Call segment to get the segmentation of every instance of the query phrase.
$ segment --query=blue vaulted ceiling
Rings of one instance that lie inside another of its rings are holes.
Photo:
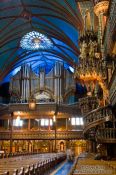
[[[0,78],[1,80],[13,71],[16,72],[22,64],[27,63],[31,64],[33,70],[37,70],[35,69],[42,66],[47,66],[47,71],[49,71],[50,67],[54,66],[54,61],[58,60],[65,63],[66,65],[75,66],[78,62],[79,49],[78,48],[78,30],[82,28],[82,24],[80,15],[75,0],[1,0],[0,3]],[[20,42],[23,36],[32,31],[38,32],[44,35],[49,38],[52,42],[54,47],[50,49],[39,49],[35,51],[22,49],[20,46]]]

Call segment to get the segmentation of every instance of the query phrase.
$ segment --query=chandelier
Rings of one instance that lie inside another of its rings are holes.
[[[74,77],[76,80],[77,81],[88,86],[90,86],[91,83],[94,89],[95,86],[94,86],[96,82],[100,85],[103,90],[103,92],[107,99],[108,93],[108,91],[105,83],[106,77],[106,67],[105,63],[102,59],[102,58],[97,40],[97,36],[95,32],[91,31],[87,31],[82,35],[80,37],[80,49],[81,55],[80,53],[79,63],[76,68],[75,70]]]
[[[53,47],[53,44],[49,38],[48,38],[44,35],[38,32],[34,31],[30,32],[23,36],[20,42],[20,47],[27,50],[32,50],[45,49],[49,49]]]

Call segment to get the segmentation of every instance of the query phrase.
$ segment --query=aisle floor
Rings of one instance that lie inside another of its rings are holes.
[[[67,175],[71,169],[71,168],[73,164],[73,162],[69,162],[67,161],[62,164],[64,165],[62,165],[53,173],[50,175]]]

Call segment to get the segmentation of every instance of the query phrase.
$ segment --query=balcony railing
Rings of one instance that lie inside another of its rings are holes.
[[[97,133],[96,134],[97,141],[101,142],[100,141],[103,143],[116,143],[116,128],[105,128],[103,129],[98,129]]]
[[[27,139],[34,140],[54,140],[55,138],[55,132],[54,130],[50,131],[25,131],[21,130],[23,131],[13,131],[11,134],[11,131],[0,131],[0,140],[10,140],[10,139],[12,135],[12,139],[15,140],[23,140]],[[56,139],[58,140],[65,139],[63,140],[67,140],[71,139],[69,140],[78,139],[83,139],[82,131],[57,131],[56,134]]]
[[[85,132],[91,128],[96,126],[97,125],[98,125],[104,122],[112,120],[113,116],[111,108],[108,106],[104,106],[106,107],[99,108],[95,110],[94,110],[88,114],[84,117],[84,129],[85,127],[84,132]]]
[[[61,105],[57,105],[57,108],[58,112],[62,112],[66,113],[71,114],[81,115],[81,112],[78,104],[74,105],[73,105],[59,104]],[[46,111],[56,111],[56,107],[56,103],[52,102],[50,103],[42,103],[44,104],[40,103],[37,103],[36,106],[36,110],[35,108],[34,112],[38,112],[39,110],[39,112]],[[9,109],[11,112],[19,110],[17,111],[29,111],[28,103],[11,103],[13,104],[9,104]]]
[[[111,80],[109,84],[109,96],[111,104],[114,105],[116,104],[116,67],[115,70],[113,73]]]

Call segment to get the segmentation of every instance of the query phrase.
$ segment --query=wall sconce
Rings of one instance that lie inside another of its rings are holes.
[[[36,99],[34,98],[30,99],[29,100],[29,109],[31,110],[35,110],[36,106]]]

